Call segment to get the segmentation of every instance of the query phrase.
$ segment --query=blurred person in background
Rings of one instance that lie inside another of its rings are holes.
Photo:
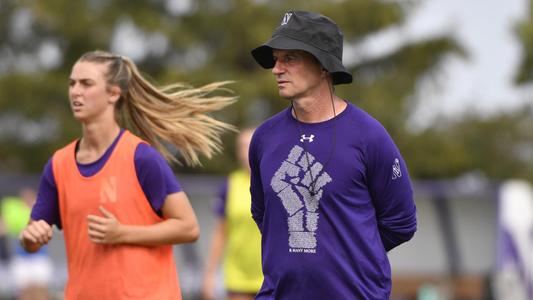
[[[219,264],[223,255],[224,284],[228,300],[244,300],[253,299],[261,286],[262,281],[261,260],[261,237],[256,225],[250,215],[250,171],[248,161],[248,152],[251,139],[254,129],[250,128],[241,131],[236,140],[236,152],[240,168],[229,175],[220,190],[218,201],[215,207],[215,212],[218,217],[212,237],[202,291],[203,296],[205,300],[215,299],[216,276]]]
[[[44,168],[36,203],[33,208],[30,222],[20,235],[20,243],[29,252],[35,252],[52,239],[52,224],[63,230],[67,255],[68,277],[65,292],[65,299],[182,299],[171,245],[197,241],[199,234],[197,219],[187,197],[164,158],[171,160],[175,159],[163,144],[175,146],[188,164],[194,166],[200,164],[198,155],[203,154],[209,158],[221,148],[220,133],[232,127],[205,114],[218,110],[234,102],[234,97],[211,95],[226,83],[215,83],[199,88],[186,88],[180,84],[157,88],[144,79],[131,59],[103,51],[94,51],[83,54],[74,64],[69,79],[69,101],[74,117],[82,124],[82,136],[54,154]],[[129,128],[144,138],[138,137],[124,127]]]
[[[8,235],[7,230],[3,221],[0,216],[0,295],[9,294],[11,291],[11,285],[8,281],[10,277],[8,268],[10,262],[11,252],[9,248],[9,241],[10,239]],[[2,198],[3,201],[6,198]]]
[[[51,283],[53,274],[53,263],[49,255],[47,247],[42,247],[37,251],[33,253],[28,253],[16,242],[9,267],[9,272],[11,281],[14,286],[17,299],[34,300],[49,299],[49,287]],[[3,222],[8,233],[15,241],[30,219],[30,213],[36,199],[36,192],[31,188],[25,187],[21,189],[18,197],[6,197],[2,199],[1,209]]]
[[[9,262],[10,256],[11,254],[9,248],[9,239],[7,231],[4,223],[3,223],[0,218],[0,268],[1,268]]]
[[[380,123],[361,109],[334,94],[334,85],[351,83],[353,79],[342,63],[343,36],[341,30],[331,19],[319,14],[300,11],[288,11],[269,41],[251,51],[253,56],[263,68],[271,68],[281,97],[290,101],[290,107],[272,117],[255,130],[250,147],[252,214],[262,234],[262,265],[264,280],[256,299],[388,299],[391,291],[391,272],[387,252],[412,238],[416,229],[416,211],[411,184],[405,162],[390,136]]]

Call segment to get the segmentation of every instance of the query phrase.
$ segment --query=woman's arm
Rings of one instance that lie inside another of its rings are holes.
[[[185,193],[183,191],[167,195],[162,210],[164,220],[158,223],[151,225],[125,225],[120,223],[113,214],[108,211],[101,205],[100,210],[103,216],[91,215],[88,216],[88,229],[89,237],[94,243],[111,244],[127,244],[153,246],[158,245],[174,244],[194,242],[198,239],[200,230],[195,214]]]

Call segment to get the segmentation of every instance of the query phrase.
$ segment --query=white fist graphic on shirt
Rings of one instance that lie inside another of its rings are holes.
[[[281,166],[275,173],[271,181],[271,186],[281,201],[288,215],[289,245],[291,252],[304,252],[315,253],[317,244],[315,233],[318,227],[319,214],[317,211],[319,206],[319,202],[323,194],[323,187],[333,180],[326,172],[323,172],[323,165],[315,160],[314,156],[308,153],[306,154],[302,147],[295,145],[291,150],[286,160],[282,162]],[[314,185],[315,195],[311,194],[312,181],[315,181]]]

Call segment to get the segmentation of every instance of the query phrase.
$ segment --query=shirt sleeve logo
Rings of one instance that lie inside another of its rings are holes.
[[[400,166],[399,159],[397,158],[396,157],[392,166],[392,180],[394,180],[402,177],[402,174]]]

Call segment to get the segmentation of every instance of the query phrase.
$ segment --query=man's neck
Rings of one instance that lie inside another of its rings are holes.
[[[293,109],[292,113],[294,117],[296,117],[298,121],[305,123],[316,123],[326,121],[333,118],[344,110],[347,106],[346,102],[335,95],[329,93],[325,95],[316,95],[319,97],[308,97],[290,100],[292,101]]]

